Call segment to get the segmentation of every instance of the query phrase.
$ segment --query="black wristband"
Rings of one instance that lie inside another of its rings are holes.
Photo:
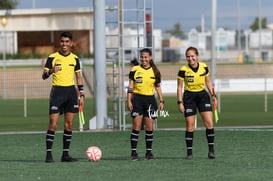
[[[133,93],[133,89],[132,88],[128,88],[127,91],[127,93]]]
[[[85,95],[83,94],[81,94],[80,97],[84,97],[85,99]]]
[[[51,72],[49,71],[45,72],[44,72],[42,76],[43,79],[47,79],[49,76],[50,78]]]
[[[164,100],[160,100],[159,102],[163,104],[164,104]]]
[[[78,90],[82,93],[84,90],[84,86],[82,85],[78,85]]]
[[[184,101],[179,101],[178,99],[177,104],[182,104],[183,102]]]

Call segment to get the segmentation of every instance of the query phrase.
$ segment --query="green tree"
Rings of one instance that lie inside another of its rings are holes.
[[[201,32],[202,29],[200,25],[199,25],[194,28],[198,31],[196,32]]]
[[[250,27],[251,30],[254,31],[258,30],[259,28],[259,19],[257,16],[254,21]],[[261,27],[262,29],[266,29],[267,27],[267,19],[266,18],[262,18],[261,21]]]
[[[185,36],[180,24],[181,23],[175,23],[173,29],[165,31],[168,33],[176,37],[180,38],[184,38]]]
[[[18,0],[1,0],[0,3],[0,10],[11,9],[15,9],[18,3]]]

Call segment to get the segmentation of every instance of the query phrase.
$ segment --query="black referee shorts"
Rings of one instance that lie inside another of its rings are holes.
[[[210,97],[207,91],[204,90],[200,92],[195,92],[185,91],[183,95],[183,99],[185,110],[184,114],[185,116],[186,117],[194,115],[196,115],[198,109],[199,113],[200,112],[212,111],[212,106],[211,102]]]
[[[67,112],[76,113],[78,112],[78,99],[77,92],[75,86],[62,87],[60,86],[54,86],[51,88],[50,97],[49,114],[58,113],[62,114]]]
[[[156,119],[157,117],[157,109],[158,109],[156,100],[154,96],[150,96],[135,94],[133,97],[132,101],[133,105],[133,109],[131,113],[131,116],[134,117],[139,115],[143,115],[144,117],[148,117],[152,119]]]

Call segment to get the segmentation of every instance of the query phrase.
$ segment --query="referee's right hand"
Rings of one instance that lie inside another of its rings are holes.
[[[130,112],[133,110],[133,105],[131,101],[128,101],[127,103],[127,107]]]
[[[184,113],[185,109],[183,103],[179,103],[181,104],[178,104],[178,108],[181,113]]]
[[[58,73],[56,72],[61,71],[62,67],[61,69],[61,66],[55,64],[52,70],[53,73]]]

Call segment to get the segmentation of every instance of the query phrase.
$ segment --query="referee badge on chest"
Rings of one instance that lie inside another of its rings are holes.
[[[138,79],[134,82],[138,83],[142,83],[142,79]]]

